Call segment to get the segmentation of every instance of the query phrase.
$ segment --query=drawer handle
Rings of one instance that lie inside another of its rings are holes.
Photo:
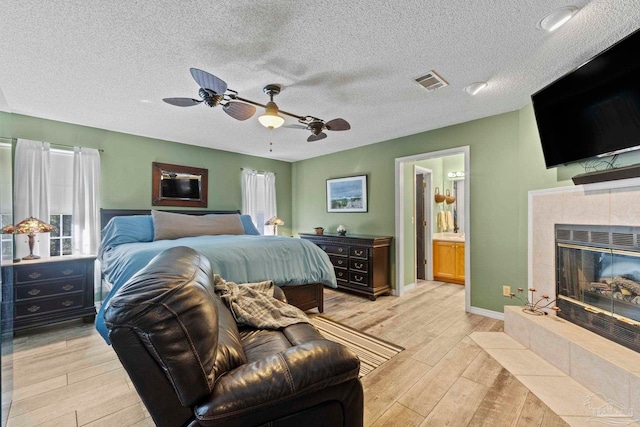
[[[74,286],[70,284],[67,284],[62,287],[63,290],[68,291],[74,288]]]
[[[338,265],[342,265],[343,264],[343,260],[338,260],[337,264],[338,262]]]
[[[27,310],[31,313],[37,312],[40,308],[40,306],[34,305],[27,308]]]
[[[364,265],[363,263],[357,264],[359,263],[354,263],[355,268],[358,269],[362,269]]]
[[[75,271],[71,269],[66,269],[62,271],[62,274],[67,276],[72,274]]]
[[[362,250],[354,250],[354,254],[358,256],[359,256],[363,255],[364,251]]]
[[[41,291],[42,290],[37,289],[33,289],[27,292],[27,293],[32,296],[38,295]]]
[[[343,277],[344,276],[344,272],[338,272],[337,276],[339,277]]]
[[[33,272],[29,274],[28,277],[32,279],[36,279],[40,277],[41,275],[42,274],[37,272]]]
[[[341,246],[339,249],[338,247],[338,252],[343,252],[343,248]]]
[[[66,300],[61,303],[61,304],[66,307],[68,307],[72,305],[73,303],[74,302],[70,300]]]
[[[354,279],[358,282],[362,282],[364,277],[362,276],[360,276],[354,275]]]

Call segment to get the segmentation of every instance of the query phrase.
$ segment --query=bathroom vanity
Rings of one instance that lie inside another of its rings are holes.
[[[434,280],[464,285],[465,283],[465,245],[464,234],[460,233],[434,233],[433,238],[433,272]]]

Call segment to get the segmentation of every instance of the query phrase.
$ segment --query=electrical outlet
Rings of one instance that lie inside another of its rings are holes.
[[[511,287],[509,286],[503,286],[503,296],[510,296],[511,292]]]

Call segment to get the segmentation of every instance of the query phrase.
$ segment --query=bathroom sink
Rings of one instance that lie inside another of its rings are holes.
[[[442,232],[440,233],[434,233],[433,236],[433,240],[444,240],[449,241],[464,242],[465,240],[465,235],[464,233]]]

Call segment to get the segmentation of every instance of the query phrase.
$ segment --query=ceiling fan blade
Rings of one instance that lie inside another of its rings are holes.
[[[348,130],[351,128],[349,123],[345,120],[340,118],[336,118],[325,123],[325,126],[327,130],[334,131],[341,131]]]
[[[320,140],[325,138],[328,136],[323,132],[322,132],[317,135],[313,134],[309,136],[307,140],[308,142],[312,142]]]
[[[303,129],[307,129],[307,127],[306,125],[298,124],[290,124],[288,125],[283,125],[282,128]]]
[[[223,106],[223,110],[230,116],[236,119],[241,121],[246,120],[252,117],[256,111],[256,107],[252,106],[252,105],[240,102],[229,101]]]
[[[186,107],[197,105],[202,102],[202,100],[198,100],[191,98],[164,98],[163,101],[167,103],[175,106]]]
[[[194,79],[202,88],[211,90],[217,94],[224,94],[227,89],[227,85],[224,81],[213,75],[209,73],[195,68],[190,69],[191,74]]]

